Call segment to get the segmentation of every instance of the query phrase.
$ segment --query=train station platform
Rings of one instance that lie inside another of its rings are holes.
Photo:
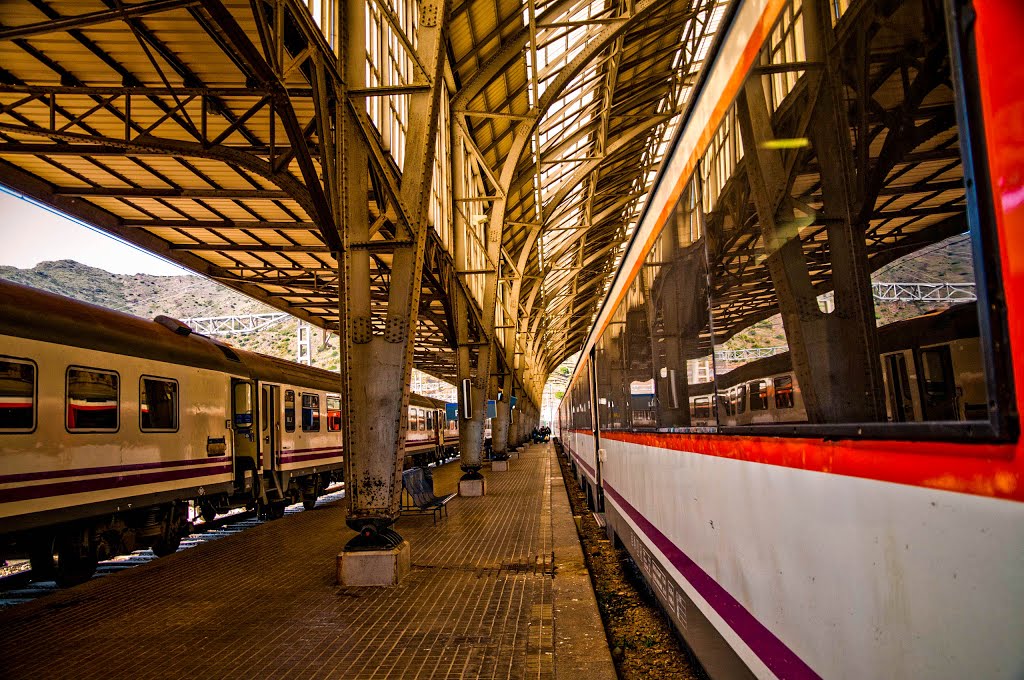
[[[616,676],[552,445],[536,445],[511,460],[506,473],[486,470],[487,496],[451,500],[448,517],[434,525],[429,515],[404,515],[395,527],[412,545],[412,571],[399,586],[391,588],[343,588],[336,584],[335,556],[353,533],[345,525],[345,501],[317,507],[172,556],[0,612],[0,678],[185,678],[565,678],[612,679]],[[434,471],[437,493],[455,490],[460,471],[457,462]]]

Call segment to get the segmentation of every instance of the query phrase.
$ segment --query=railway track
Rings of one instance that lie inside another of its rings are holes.
[[[33,581],[31,569],[27,560],[11,560],[4,569],[5,573],[0,576],[0,609],[25,603],[60,590],[54,581]],[[179,550],[185,550],[238,533],[272,520],[260,520],[254,510],[241,510],[220,516],[209,522],[197,521],[191,534],[182,540]],[[157,558],[149,548],[122,555],[98,564],[94,580],[150,562]],[[344,498],[344,483],[329,488],[317,501],[318,505],[335,502]],[[285,515],[303,512],[302,502],[286,507]]]

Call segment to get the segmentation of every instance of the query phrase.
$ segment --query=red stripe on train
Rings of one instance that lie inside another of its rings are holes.
[[[819,472],[1024,502],[1024,465],[1015,445],[859,440],[825,441],[815,439],[726,435],[706,435],[675,433],[644,433],[620,431],[602,431],[601,438],[671,450]],[[573,430],[581,434],[592,434],[585,430]]]

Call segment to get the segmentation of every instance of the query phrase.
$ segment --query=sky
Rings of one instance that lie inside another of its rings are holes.
[[[87,226],[83,223],[21,198],[16,194],[0,186],[0,264],[30,269],[42,261],[70,259],[117,274],[130,274],[177,275],[191,273],[169,262]]]

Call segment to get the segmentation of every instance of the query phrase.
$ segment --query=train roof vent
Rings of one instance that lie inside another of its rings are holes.
[[[154,318],[154,321],[175,333],[182,336],[189,336],[193,331],[189,326],[178,320],[168,316],[163,315],[159,315]]]
[[[228,359],[235,362],[241,362],[240,358],[228,345],[215,341],[213,341],[215,345],[225,356]]]

